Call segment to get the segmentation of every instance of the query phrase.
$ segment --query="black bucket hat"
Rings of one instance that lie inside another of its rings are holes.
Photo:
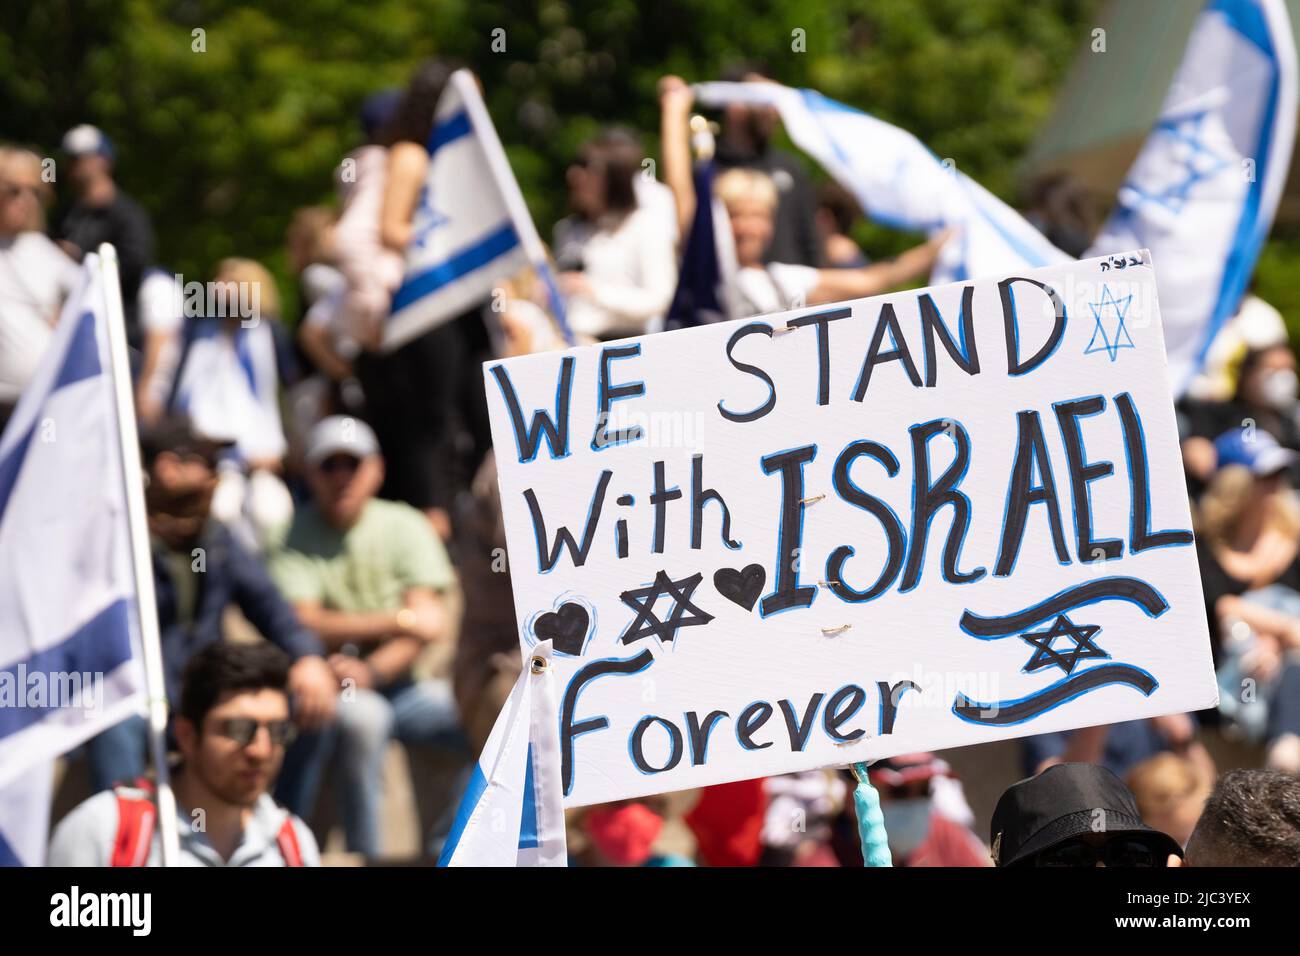
[[[1133,793],[1113,772],[1098,765],[1083,763],[1065,763],[1051,766],[1036,776],[1014,784],[1005,791],[995,808],[991,825],[992,858],[997,866],[1008,867],[1028,860],[1036,854],[1076,837],[1104,831],[1107,835],[1128,834],[1143,838],[1165,853],[1183,855],[1182,849],[1175,839],[1142,823]],[[1104,829],[1097,828],[1098,819]]]

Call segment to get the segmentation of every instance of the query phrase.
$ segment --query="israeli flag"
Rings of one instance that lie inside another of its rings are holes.
[[[1296,55],[1289,18],[1283,0],[1212,0],[1198,18],[1158,119],[1119,192],[1117,207],[1084,258],[1145,246],[1152,254],[1172,383],[1181,394],[1200,368],[1215,334],[1237,310],[1271,225],[1290,167],[1297,109]]]
[[[711,82],[694,86],[697,101],[708,107],[734,102],[771,105],[778,110],[789,137],[849,191],[872,219],[897,229],[930,233],[946,227],[961,227],[960,238],[945,245],[931,277],[932,284],[966,280],[1071,261],[1070,257],[1051,244],[1021,215],[959,170],[951,159],[940,160],[911,133],[808,89],[795,89],[768,82],[733,83]]]
[[[558,709],[549,640],[535,646],[493,729],[475,769],[439,861],[439,866],[468,867],[567,866],[566,834],[562,802]]]
[[[0,439],[0,863],[38,865],[43,861],[50,793],[51,761],[127,716],[143,712],[145,680],[128,521],[127,490],[106,315],[105,284],[98,255],[87,256],[79,290],[67,302],[50,345]]]
[[[428,172],[413,221],[414,235],[407,250],[405,278],[394,295],[382,345],[390,351],[490,297],[494,285],[531,263],[538,270],[548,289],[560,328],[567,330],[546,255],[472,73],[460,69],[451,76],[436,109],[434,127],[428,146],[430,157]]]

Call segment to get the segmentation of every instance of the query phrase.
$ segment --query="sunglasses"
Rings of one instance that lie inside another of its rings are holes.
[[[265,726],[272,745],[278,747],[286,746],[296,738],[296,728],[290,720],[285,719],[262,722],[249,718],[227,718],[216,723],[216,733],[233,741],[241,748],[249,746],[255,738],[259,729]]]
[[[1116,838],[1098,847],[1079,840],[1067,841],[1042,852],[1036,856],[1034,865],[1038,867],[1061,868],[1091,868],[1102,862],[1108,868],[1154,868],[1160,865],[1159,854],[1151,844],[1143,840],[1130,838]]]

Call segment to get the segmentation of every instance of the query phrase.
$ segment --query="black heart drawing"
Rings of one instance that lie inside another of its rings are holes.
[[[551,640],[555,651],[578,657],[581,653],[587,636],[590,618],[586,608],[580,604],[572,602],[566,602],[559,607],[557,611],[544,613],[537,618],[534,627],[534,631],[539,640]]]
[[[728,568],[721,568],[714,573],[713,582],[719,594],[747,610],[752,611],[762,591],[766,581],[766,572],[762,565],[756,563],[739,570]]]

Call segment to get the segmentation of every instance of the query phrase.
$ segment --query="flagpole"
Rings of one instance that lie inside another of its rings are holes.
[[[450,79],[461,94],[471,125],[483,146],[489,172],[498,187],[526,255],[546,286],[556,320],[567,345],[576,344],[567,320],[562,300],[552,274],[546,250],[538,234],[495,128],[487,111],[472,73],[467,70],[457,70]]]
[[[105,243],[98,248],[108,329],[108,342],[130,538],[133,572],[139,617],[148,708],[148,730],[150,747],[156,778],[157,807],[163,866],[175,866],[179,858],[179,838],[175,797],[170,785],[166,746],[168,714],[150,544],[143,491],[142,470],[127,348],[126,329],[120,287],[117,252],[111,244]]]

